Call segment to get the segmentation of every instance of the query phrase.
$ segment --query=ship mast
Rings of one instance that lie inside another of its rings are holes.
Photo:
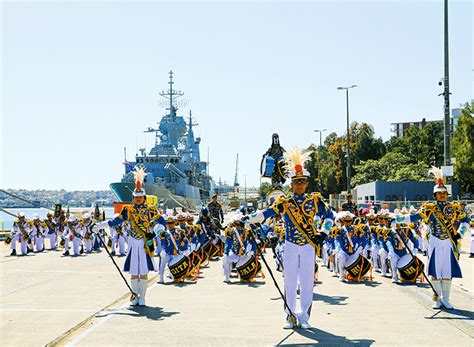
[[[160,91],[159,95],[169,100],[169,105],[170,115],[175,115],[176,113],[177,108],[175,104],[174,105],[173,96],[175,100],[184,95],[184,93],[180,91],[182,90],[177,91],[173,89],[173,83],[174,85],[173,78],[173,72],[171,69],[169,73],[169,78],[170,78],[168,83],[169,87],[168,91]]]

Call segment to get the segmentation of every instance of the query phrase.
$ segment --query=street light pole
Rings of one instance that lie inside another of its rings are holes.
[[[444,150],[445,166],[451,165],[450,136],[450,101],[449,78],[449,56],[448,15],[448,0],[444,0],[444,82],[444,137]]]
[[[347,191],[349,195],[350,193],[351,185],[350,180],[351,182],[350,160],[350,141],[349,120],[349,89],[357,87],[357,85],[351,85],[353,86],[345,87],[337,87],[337,90],[345,90],[346,92],[346,106],[347,138],[346,150],[347,162],[346,168],[347,184]]]
[[[328,131],[326,130],[328,129],[323,129],[319,130],[317,129],[313,131],[315,132],[319,132],[320,140],[320,145],[318,146],[322,147],[322,132]]]

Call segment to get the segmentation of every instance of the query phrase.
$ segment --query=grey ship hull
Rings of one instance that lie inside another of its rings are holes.
[[[147,195],[152,195],[156,196],[159,200],[163,202],[163,207],[166,208],[186,208],[192,211],[196,211],[197,207],[201,205],[202,201],[199,199],[186,198],[184,197],[172,194],[168,189],[162,188],[156,185],[145,184],[144,187]],[[132,195],[134,187],[134,183],[130,182],[128,183],[120,182],[110,183],[110,188],[115,194],[120,202],[130,202],[134,199]]]

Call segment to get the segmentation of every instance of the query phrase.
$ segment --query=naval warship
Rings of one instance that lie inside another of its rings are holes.
[[[208,200],[213,192],[214,184],[208,173],[208,163],[200,160],[200,146],[201,138],[194,138],[193,126],[199,125],[193,123],[191,111],[190,110],[187,124],[183,116],[178,115],[178,98],[184,95],[184,92],[173,90],[173,72],[169,71],[169,89],[158,94],[165,99],[167,114],[160,120],[158,128],[148,128],[144,133],[155,133],[155,143],[147,155],[145,148],[135,155],[135,162],[130,162],[125,158],[125,171],[120,182],[111,183],[110,188],[121,202],[131,202],[134,185],[133,170],[137,167],[145,168],[146,176],[144,182],[144,187],[147,194],[157,196],[163,208],[172,208],[179,207],[194,210]]]

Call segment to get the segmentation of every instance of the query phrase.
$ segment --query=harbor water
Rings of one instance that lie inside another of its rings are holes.
[[[47,214],[50,210],[43,208],[12,208],[10,209],[5,209],[9,212],[16,215],[20,212],[24,213],[27,219],[32,219],[34,214],[38,214],[41,219],[45,219]],[[0,211],[0,230],[11,230],[13,223],[16,219],[16,218],[6,213]],[[103,208],[100,208],[101,211],[104,210],[107,218],[111,218],[114,213],[113,207],[107,207]],[[87,211],[91,212],[89,208],[83,207],[85,208],[70,208],[70,212],[76,212],[80,211],[87,212]]]

